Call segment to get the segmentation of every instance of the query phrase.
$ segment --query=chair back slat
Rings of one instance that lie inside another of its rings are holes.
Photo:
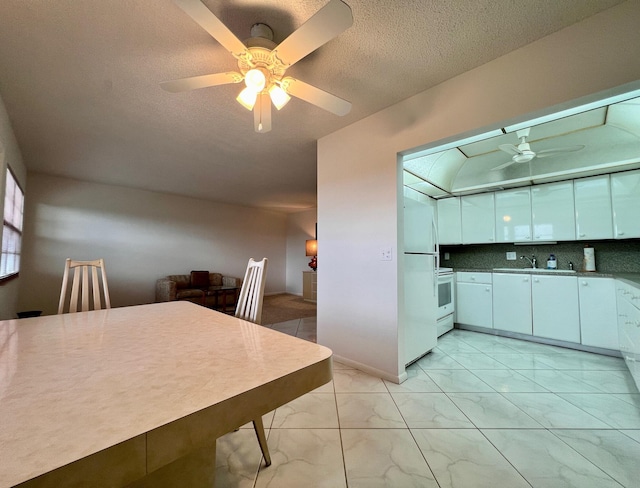
[[[75,261],[68,258],[65,263],[65,267],[59,304],[58,313],[65,313],[66,298],[70,272],[73,268],[73,276],[70,295],[69,294],[68,312],[77,312],[79,309],[83,311],[102,309],[102,295],[104,298],[105,308],[111,308],[104,261],[105,260],[101,259],[90,261]],[[102,291],[100,288],[100,282],[102,282]]]
[[[235,316],[242,319],[259,324],[261,323],[262,309],[268,259],[264,258],[260,261],[256,261],[250,257],[247,267],[239,297],[236,309]]]

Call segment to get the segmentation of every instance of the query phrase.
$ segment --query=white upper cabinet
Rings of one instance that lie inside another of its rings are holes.
[[[640,237],[640,219],[637,212],[640,208],[640,170],[620,173],[611,174],[611,187],[613,208],[614,230],[614,237],[618,239],[632,238],[636,238]]]
[[[453,198],[437,199],[437,216],[438,236],[440,244],[459,244],[462,242],[461,221],[461,212],[460,197],[451,197]]]
[[[613,222],[610,183],[609,175],[604,175],[574,180],[575,215],[576,221],[576,240],[613,239]]]
[[[484,193],[475,195],[465,196],[461,197],[462,240],[462,244],[491,243],[495,243],[495,206],[494,193]]]
[[[533,241],[562,241],[575,240],[575,221],[573,184],[571,180],[562,182],[545,184],[531,187],[531,197]]]
[[[495,220],[496,242],[526,242],[531,241],[531,197],[529,188],[518,188],[520,189],[508,190],[495,193]]]

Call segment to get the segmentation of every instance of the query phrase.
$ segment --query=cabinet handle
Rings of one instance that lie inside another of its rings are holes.
[[[491,291],[489,287],[485,288],[485,291],[490,292]]]
[[[617,234],[621,236],[622,235],[624,235],[624,232],[617,232]]]
[[[539,279],[535,278],[537,279],[534,279],[535,284],[536,283],[539,283]]]
[[[472,276],[471,279],[473,281],[477,280],[476,279],[476,278]]]
[[[631,362],[636,362],[636,359],[632,357],[626,356],[625,354],[625,360]]]
[[[580,233],[579,235],[580,237],[584,237],[587,235],[584,233]]]
[[[528,278],[524,278],[523,281],[525,282],[529,282],[529,279]]]
[[[588,286],[588,283],[585,281],[583,281],[582,284],[584,286]]]

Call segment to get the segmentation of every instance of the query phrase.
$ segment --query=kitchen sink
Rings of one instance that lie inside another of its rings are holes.
[[[513,272],[517,272],[540,273],[568,273],[566,274],[576,273],[576,271],[574,270],[554,269],[536,268],[493,268],[494,273],[495,272],[508,271]]]

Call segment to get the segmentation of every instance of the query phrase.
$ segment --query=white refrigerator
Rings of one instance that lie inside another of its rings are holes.
[[[404,202],[404,299],[405,320],[404,326],[405,336],[405,364],[410,364],[432,350],[437,345],[437,279],[439,263],[439,253],[437,237],[437,230],[434,219],[433,208],[421,202],[405,197]]]

